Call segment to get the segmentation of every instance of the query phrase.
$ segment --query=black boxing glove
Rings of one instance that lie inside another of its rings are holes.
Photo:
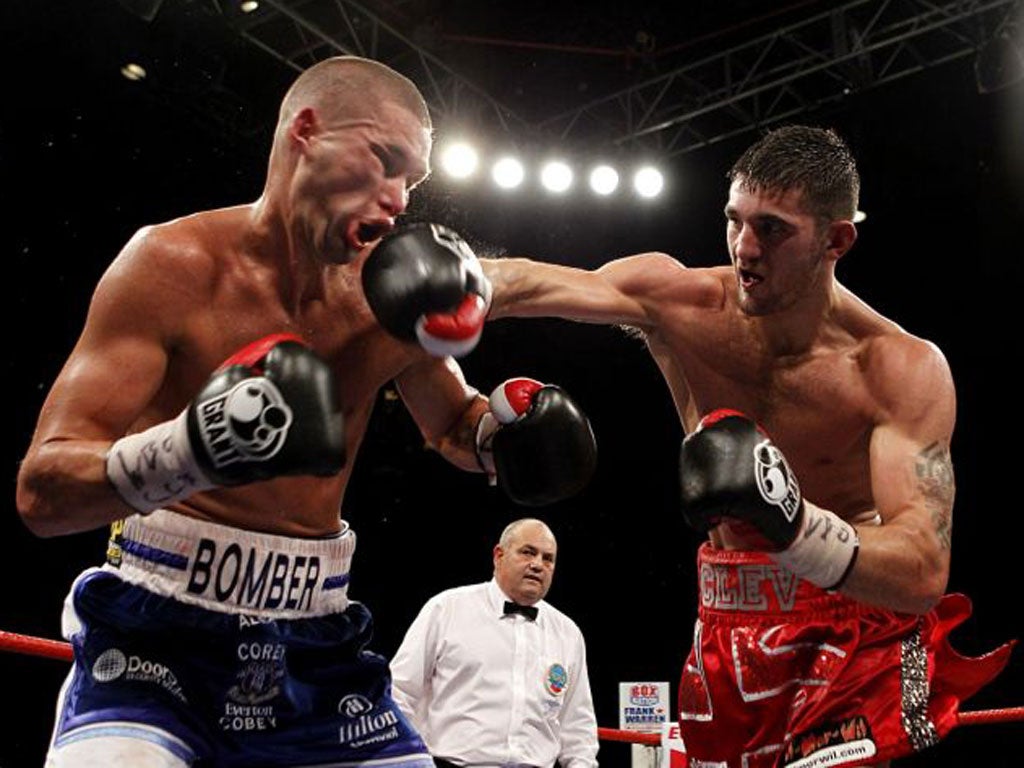
[[[482,416],[477,429],[477,451],[481,465],[514,502],[529,506],[540,506],[568,498],[584,488],[595,472],[597,453],[596,443],[589,421],[575,402],[561,388],[526,378],[508,379],[493,391],[489,399],[490,409]]]
[[[106,458],[107,475],[123,499],[138,511],[146,514],[164,505],[213,487],[241,485],[284,475],[330,476],[338,472],[346,463],[343,421],[331,370],[298,336],[277,333],[246,346],[222,364],[187,408],[177,418],[115,441]]]
[[[751,548],[767,551],[778,562],[794,573],[824,588],[831,589],[840,585],[852,568],[859,546],[856,529],[835,514],[804,501],[797,480],[781,451],[755,422],[739,412],[722,409],[705,416],[696,429],[684,439],[680,456],[681,501],[684,519],[694,529],[706,531],[720,524],[728,525],[731,533]]]
[[[475,347],[480,338],[491,299],[491,286],[477,258],[466,242],[452,230],[437,224],[414,224],[395,231],[380,242],[367,258],[362,270],[362,284],[369,306],[380,323],[389,333],[405,341],[418,341],[428,352],[439,357],[465,355]]]

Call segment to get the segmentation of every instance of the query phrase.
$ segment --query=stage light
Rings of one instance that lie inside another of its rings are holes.
[[[867,213],[861,210],[856,210],[853,219],[853,223],[858,223],[862,222],[867,219]]]
[[[608,195],[615,191],[618,186],[619,180],[619,175],[615,169],[607,165],[600,165],[592,169],[589,179],[590,186],[593,191],[600,195]]]
[[[522,183],[524,176],[524,170],[522,164],[514,158],[510,157],[504,157],[496,162],[492,168],[492,178],[497,185],[505,189],[511,189],[517,187]]]
[[[132,81],[138,81],[144,79],[146,76],[146,70],[139,64],[131,62],[123,65],[120,71],[123,77]]]
[[[455,142],[448,145],[443,151],[441,157],[441,164],[443,169],[449,176],[460,179],[468,178],[476,171],[478,164],[478,156],[475,150],[468,144],[464,142]]]
[[[648,198],[656,197],[661,192],[664,185],[664,179],[661,173],[656,169],[650,166],[645,166],[637,171],[634,177],[634,189],[641,197]]]
[[[652,163],[640,166],[636,164],[626,175],[612,163],[592,156],[589,160],[558,153],[556,148],[550,147],[538,158],[533,149],[526,149],[527,158],[520,154],[520,148],[513,147],[506,153],[492,154],[459,132],[435,144],[433,158],[439,173],[454,184],[464,182],[467,191],[476,187],[477,182],[483,182],[507,191],[528,188],[533,192],[538,185],[551,194],[563,196],[587,184],[594,195],[610,198],[623,192],[626,185],[633,185],[632,197],[642,200],[653,198],[663,194],[666,180],[661,171]],[[575,178],[579,172],[585,174],[579,179]]]
[[[561,161],[551,161],[544,165],[541,174],[541,180],[544,187],[552,192],[560,193],[565,191],[571,186],[573,179],[573,175],[572,171],[568,165]]]
[[[253,12],[258,9],[259,5],[258,0],[244,0],[240,3],[239,8],[243,13],[249,13]]]

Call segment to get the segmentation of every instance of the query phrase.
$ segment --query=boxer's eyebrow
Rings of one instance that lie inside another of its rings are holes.
[[[384,166],[386,175],[390,177],[406,174],[408,181],[407,186],[410,190],[424,181],[429,175],[429,170],[414,160],[403,146],[395,144],[387,144],[371,143],[371,149],[381,160]]]

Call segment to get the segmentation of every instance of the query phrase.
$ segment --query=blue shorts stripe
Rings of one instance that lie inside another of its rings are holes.
[[[326,578],[323,583],[322,589],[325,591],[344,587],[349,583],[350,577],[348,573],[338,575]]]
[[[188,565],[188,557],[163,550],[132,540],[125,539],[121,543],[122,549],[133,556],[178,570],[185,571]]]

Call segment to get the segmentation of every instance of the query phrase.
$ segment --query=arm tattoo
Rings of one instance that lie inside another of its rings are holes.
[[[949,550],[951,542],[951,520],[955,486],[951,460],[948,447],[940,443],[933,443],[919,453],[916,463],[916,471],[919,487],[924,496],[926,505],[931,515],[936,532],[942,547]]]

